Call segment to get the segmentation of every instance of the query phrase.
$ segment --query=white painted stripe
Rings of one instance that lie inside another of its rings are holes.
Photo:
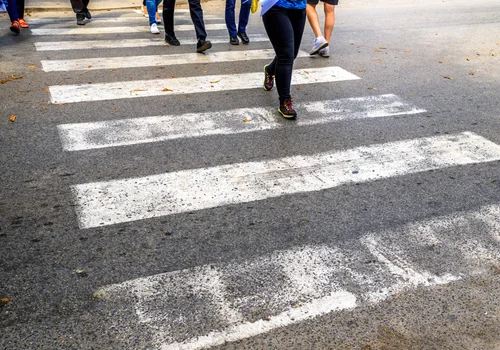
[[[168,46],[162,35],[161,37],[153,37],[146,39],[131,39],[109,40],[97,40],[75,41],[42,42],[36,42],[35,45],[37,51],[50,51],[73,50],[105,49],[118,48],[144,47],[155,46]],[[228,36],[212,36],[208,39],[214,44],[219,44],[228,43]],[[249,36],[252,43],[257,42],[268,42],[269,40],[266,35],[261,35],[255,34]],[[195,38],[179,38],[181,45],[195,45],[197,41]]]
[[[56,104],[89,101],[107,100],[128,98],[158,96],[168,96],[172,95],[249,89],[258,88],[262,89],[263,79],[263,72],[253,73],[203,76],[180,78],[117,82],[111,83],[106,83],[78,85],[62,85],[49,87],[51,102]],[[292,84],[298,85],[302,84],[323,83],[360,79],[356,76],[339,67],[326,67],[295,70],[292,79]]]
[[[35,28],[31,29],[31,34],[38,36],[44,35],[48,36],[63,35],[85,35],[108,34],[137,33],[144,33],[150,30],[148,25],[142,26],[132,26],[110,27],[94,27],[86,25],[87,26],[83,26],[68,28]],[[227,30],[226,24],[205,24],[206,30]],[[174,27],[175,31],[193,31],[193,25],[187,24],[185,25],[179,25]]]
[[[212,135],[231,134],[276,129],[286,127],[281,118],[273,108],[243,108],[217,112],[136,118],[88,123],[59,124],[58,128],[64,150],[69,151],[75,151],[164,141],[179,138],[202,137]],[[301,126],[327,123],[333,121],[406,115],[411,115],[426,112],[403,101],[395,95],[388,95],[372,96],[296,104],[296,108],[302,117],[293,124]]]
[[[105,24],[113,24],[122,23],[137,22],[148,23],[148,17],[144,16],[110,17],[112,16],[102,17],[96,17],[93,13],[92,20],[88,24],[92,23],[92,25],[96,23],[100,25]],[[75,16],[70,18],[30,18],[30,29],[32,24],[35,26],[42,25],[45,27],[62,27],[70,25],[75,26]],[[224,21],[224,17],[219,15],[204,14],[203,17],[204,20],[217,20]],[[176,14],[175,17],[176,22],[180,20],[191,20],[189,13],[183,14]]]
[[[343,291],[339,291],[322,298],[315,299],[295,309],[291,309],[280,314],[269,318],[265,320],[260,320],[232,326],[228,329],[223,331],[216,331],[204,336],[199,337],[180,343],[163,344],[159,349],[166,350],[180,350],[203,349],[226,343],[235,341],[265,333],[275,329],[296,323],[338,310],[349,309],[356,307],[356,299],[353,294]]]
[[[473,133],[466,132],[461,134],[400,141],[384,144],[361,147],[343,151],[328,152],[309,156],[293,156],[275,160],[234,164],[208,168],[190,170],[105,182],[90,183],[72,186],[77,204],[77,212],[80,228],[95,227],[228,205],[256,201],[296,193],[316,191],[354,182],[366,182],[446,167],[500,160],[500,146]]]
[[[274,50],[270,49],[262,50],[226,51],[214,51],[201,55],[198,53],[186,53],[180,54],[158,55],[132,56],[110,57],[88,58],[64,60],[41,60],[42,68],[45,72],[58,71],[90,70],[111,69],[166,66],[185,64],[202,64],[235,61],[264,60],[272,60],[275,55]],[[303,51],[299,51],[298,57],[307,57],[310,55]]]
[[[334,311],[375,304],[394,295],[417,288],[445,284],[489,271],[491,264],[497,265],[500,258],[499,248],[493,233],[500,217],[493,218],[496,224],[490,226],[493,214],[500,212],[500,205],[482,207],[476,212],[457,213],[405,225],[395,229],[373,232],[352,240],[343,249],[324,245],[299,247],[250,260],[201,266],[132,280],[104,287],[99,294],[105,296],[108,303],[116,303],[118,309],[132,305],[135,310],[138,322],[148,330],[147,335],[150,347],[166,350],[183,349],[202,349],[250,337]],[[473,239],[471,246],[480,246],[480,253],[464,254],[463,244]],[[440,241],[431,240],[430,244],[438,246],[434,253],[425,247],[429,242],[426,237],[440,236]],[[476,265],[483,266],[483,270],[470,269]],[[486,229],[478,234],[478,226]],[[338,286],[348,286],[346,291]],[[422,251],[427,252],[423,261]]]

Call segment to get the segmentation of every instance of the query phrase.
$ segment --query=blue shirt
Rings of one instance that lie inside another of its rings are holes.
[[[275,6],[290,9],[305,9],[306,7],[306,0],[278,0]]]

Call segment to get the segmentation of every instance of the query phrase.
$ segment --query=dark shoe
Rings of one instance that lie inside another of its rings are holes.
[[[238,36],[241,40],[243,44],[249,44],[250,41],[246,33],[242,32],[238,32],[237,34]]]
[[[88,9],[84,9],[82,12],[82,15],[83,13],[85,17],[90,20],[92,18],[91,14]]]
[[[17,34],[21,33],[20,32],[20,25],[19,21],[15,20],[16,21],[12,21],[10,28],[11,31]]]
[[[203,52],[211,48],[212,46],[211,42],[207,40],[201,39],[199,39],[197,45],[197,50],[195,50],[199,53]]]
[[[293,108],[291,99],[287,99],[282,102],[280,102],[280,106],[279,106],[278,110],[284,118],[291,119],[296,117],[297,115],[296,111]]]
[[[77,25],[84,25],[86,24],[85,20],[86,18],[84,14],[82,13],[77,13],[76,15]]]
[[[230,36],[230,41],[229,41],[231,45],[239,45],[239,41],[237,37],[238,36]]]
[[[268,74],[267,69],[268,65],[265,65],[264,68],[265,77],[263,86],[266,91],[271,91],[274,86],[274,76]]]
[[[169,45],[176,46],[180,46],[180,43],[178,39],[173,35],[165,34],[165,40]]]

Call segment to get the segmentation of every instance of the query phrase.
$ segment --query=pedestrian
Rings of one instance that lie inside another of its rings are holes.
[[[249,19],[251,4],[251,0],[241,0],[241,4],[239,14],[238,27],[236,27],[235,18],[235,10],[236,0],[226,0],[225,16],[225,20],[226,24],[229,34],[230,44],[235,45],[239,45],[239,41],[238,37],[240,38],[243,44],[249,44],[249,39],[246,33],[246,29]]]
[[[307,0],[307,7],[306,11],[308,20],[316,37],[314,41],[313,46],[310,52],[310,55],[318,55],[325,57],[329,57],[329,44],[335,21],[335,6],[338,5],[338,0],[322,0],[325,14],[324,35],[322,34],[318,14],[316,10],[316,6],[319,2],[319,0]]]
[[[11,23],[10,30],[15,33],[19,34],[21,28],[28,28],[29,24],[24,20],[24,14],[25,0],[7,0],[7,11],[10,18]]]
[[[147,13],[148,13],[149,19],[150,30],[152,34],[160,34],[159,27],[158,29],[157,11],[158,7],[162,1],[163,0],[145,0]]]
[[[197,44],[196,51],[200,53],[209,49],[213,46],[210,41],[206,40],[207,35],[203,18],[203,11],[199,0],[188,0],[191,19],[195,28],[197,39]],[[165,41],[173,46],[180,46],[180,41],[176,38],[174,30],[174,12],[176,0],[164,0],[163,5],[163,17],[165,32]]]
[[[79,25],[85,25],[86,23],[86,19],[90,20],[91,18],[91,14],[88,9],[87,7],[89,3],[89,0],[71,0],[71,5],[73,10],[76,14],[76,18],[78,26]]]
[[[297,56],[301,42],[306,19],[306,0],[277,0],[267,11],[267,4],[262,3],[262,17],[265,29],[273,47],[276,55],[270,64],[264,66],[264,89],[269,91],[273,88],[275,79],[279,97],[279,106],[278,110],[284,118],[295,118],[297,114],[292,105],[292,97],[290,91],[291,80],[294,60]]]

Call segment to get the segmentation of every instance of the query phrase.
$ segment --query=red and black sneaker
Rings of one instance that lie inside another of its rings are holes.
[[[13,22],[12,20],[12,23],[10,27],[10,30],[15,33],[18,34],[20,33],[20,24],[18,20],[14,20]]]
[[[295,118],[297,115],[296,111],[293,108],[291,99],[285,99],[284,101],[280,102],[280,106],[279,106],[278,110],[284,118],[291,119]]]
[[[268,65],[266,65],[265,64],[264,69],[265,76],[263,85],[265,90],[268,91],[272,90],[272,89],[274,86],[274,76],[269,74],[268,75],[267,69]]]

